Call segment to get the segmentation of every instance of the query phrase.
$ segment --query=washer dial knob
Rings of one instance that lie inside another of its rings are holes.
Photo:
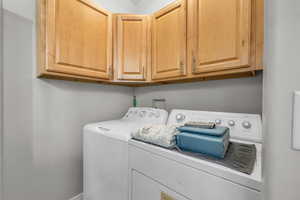
[[[184,115],[180,113],[176,115],[176,121],[179,122],[183,122],[185,119],[186,118],[185,115]]]
[[[242,124],[242,126],[246,129],[250,129],[252,126],[250,122],[248,121],[244,121]]]
[[[229,122],[228,120],[228,125],[232,127],[235,126],[235,121],[231,120]]]
[[[158,112],[156,112],[155,117],[158,118],[160,117],[160,113]]]
[[[141,111],[139,114],[140,117],[142,118],[146,116],[147,112],[145,111]]]
[[[151,112],[150,111],[148,115],[151,119],[154,115],[155,117],[155,113]]]

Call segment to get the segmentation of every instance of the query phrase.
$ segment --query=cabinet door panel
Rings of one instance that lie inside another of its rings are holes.
[[[145,80],[146,76],[147,60],[147,48],[148,40],[147,42],[148,27],[148,23],[147,16],[131,15],[121,15],[117,17],[117,36],[116,40],[117,50],[117,55],[116,66],[118,73],[118,80]]]
[[[48,49],[47,56],[47,71],[61,73],[97,78],[108,79],[109,77],[109,68],[111,67],[112,59],[112,38],[111,15],[108,11],[103,10],[87,0],[54,0],[52,1],[47,1],[47,23],[46,27],[47,33],[47,45]]]
[[[152,19],[153,27],[152,50],[152,79],[163,79],[167,78],[178,77],[186,75],[186,6],[186,2],[183,0],[182,1],[178,1],[159,11],[153,15],[153,21]]]
[[[251,15],[251,0],[228,0],[224,1],[214,0],[192,0],[194,3],[194,21],[192,22],[195,40],[191,41],[194,48],[192,52],[193,66],[193,73],[209,72],[244,67],[249,67],[250,57],[250,37]]]

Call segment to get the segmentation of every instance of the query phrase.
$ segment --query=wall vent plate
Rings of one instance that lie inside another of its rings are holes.
[[[170,196],[164,192],[161,192],[161,200],[176,200],[176,199]]]
[[[294,98],[293,113],[293,128],[292,141],[293,149],[296,150],[300,150],[300,91],[296,91],[294,94]]]

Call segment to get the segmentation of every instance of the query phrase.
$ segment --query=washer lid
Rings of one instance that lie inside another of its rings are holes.
[[[105,121],[97,123],[86,125],[84,128],[84,133],[93,133],[105,135],[105,136],[113,138],[124,141],[129,141],[127,140],[131,139],[131,133],[134,131],[138,131],[136,130],[152,123],[148,121],[139,121],[139,122],[131,120],[125,119],[121,119],[119,120]]]
[[[84,127],[84,133],[91,132],[104,135],[109,137],[125,141],[128,141],[131,137],[132,132],[147,125],[161,124],[165,124],[167,120],[168,116],[167,111],[161,109],[157,109],[145,107],[137,107],[133,108],[130,108],[123,118],[118,120],[105,121],[97,123],[89,124]]]

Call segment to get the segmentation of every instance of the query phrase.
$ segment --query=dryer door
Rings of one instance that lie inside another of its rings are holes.
[[[129,155],[130,185],[133,196],[130,200],[167,200],[171,199],[180,200],[184,199],[195,200],[261,200],[261,192],[251,188],[249,188],[247,184],[241,185],[245,181],[251,181],[251,178],[246,179],[246,175],[238,173],[237,179],[241,182],[235,181],[234,173],[230,173],[229,178],[223,177],[221,173],[226,173],[230,169],[219,169],[223,171],[216,171],[216,168],[223,168],[218,165],[213,165],[200,160],[197,165],[192,162],[191,158],[182,155],[178,153],[151,145],[131,140],[129,147]],[[169,195],[166,197],[162,196],[162,191]],[[142,174],[146,177],[136,174],[138,173]],[[168,191],[164,187],[168,187]],[[177,193],[172,193],[173,190]]]
[[[183,200],[188,200],[188,199],[169,189],[168,189],[159,183],[143,175],[136,171],[132,171],[132,193],[131,200]]]

